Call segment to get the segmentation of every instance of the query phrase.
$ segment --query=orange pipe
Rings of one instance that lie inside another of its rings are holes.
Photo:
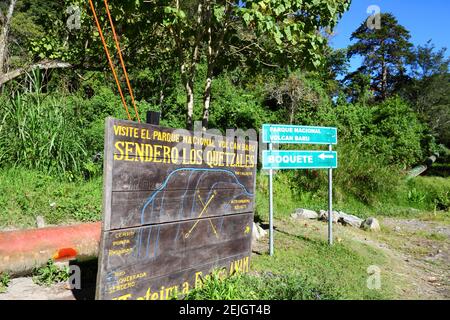
[[[76,258],[81,259],[89,257],[96,257],[98,254],[98,247],[100,239],[101,229],[101,223],[97,222],[66,226],[52,227],[36,229],[0,232],[0,272],[8,272],[17,273],[26,272],[38,266],[45,264],[49,259],[60,260],[64,260]]]

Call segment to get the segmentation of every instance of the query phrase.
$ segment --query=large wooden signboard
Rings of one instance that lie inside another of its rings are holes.
[[[108,118],[105,129],[103,222],[99,256],[99,266],[96,299],[136,299],[159,300],[186,293],[198,284],[213,269],[221,267],[224,273],[248,270],[251,250],[251,238],[253,217],[257,155],[257,142],[244,139],[233,139],[212,135]]]

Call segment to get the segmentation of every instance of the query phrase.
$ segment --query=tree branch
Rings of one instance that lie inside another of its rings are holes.
[[[0,87],[7,82],[12,80],[29,71],[36,69],[42,69],[46,70],[49,69],[64,68],[68,68],[72,67],[72,65],[68,63],[59,61],[54,61],[44,60],[37,63],[31,65],[27,67],[19,68],[4,74],[0,74]]]

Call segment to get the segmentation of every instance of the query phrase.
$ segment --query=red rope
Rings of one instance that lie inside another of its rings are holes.
[[[89,0],[90,6],[93,13],[93,14],[97,28],[101,39],[108,59],[109,64],[111,69],[121,97],[122,103],[126,111],[129,120],[131,120],[131,118],[121,87],[110,55],[109,52],[106,42],[104,38],[103,33],[98,20],[92,0]]]
[[[132,103],[134,107],[135,112],[138,122],[141,122],[140,119],[135,101],[131,85],[129,79],[128,74],[126,69],[121,51],[120,45],[119,43],[113,22],[109,9],[108,1],[104,0],[106,10],[114,37],[115,43],[119,56],[119,58],[126,81],[131,98]]]

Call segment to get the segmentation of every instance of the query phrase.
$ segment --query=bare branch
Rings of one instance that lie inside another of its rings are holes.
[[[0,74],[0,87],[7,82],[12,80],[18,77],[26,72],[36,69],[46,70],[50,69],[63,68],[68,68],[72,67],[72,65],[68,63],[65,62],[55,61],[44,60],[37,63],[31,65],[27,67],[19,68],[4,74]]]

